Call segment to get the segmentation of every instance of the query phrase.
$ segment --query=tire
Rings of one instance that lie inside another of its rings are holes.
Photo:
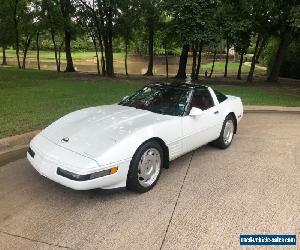
[[[219,138],[212,143],[215,146],[221,149],[225,149],[229,147],[233,141],[235,128],[235,122],[233,117],[231,116],[233,115],[228,115],[225,119],[223,124],[221,132]]]
[[[126,185],[127,189],[138,192],[143,193],[148,191],[153,188],[156,184],[160,176],[163,165],[164,158],[162,147],[155,141],[147,141],[138,148],[131,161],[127,177],[127,181]]]

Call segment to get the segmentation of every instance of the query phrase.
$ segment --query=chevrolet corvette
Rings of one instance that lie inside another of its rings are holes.
[[[73,189],[80,190],[97,189],[95,188],[110,189],[123,187],[138,192],[145,192],[154,187],[160,176],[162,169],[169,167],[169,162],[206,144],[211,143],[219,148],[224,149],[230,146],[237,131],[237,126],[243,115],[243,107],[240,97],[225,95],[209,87],[195,84],[154,82],[145,86],[140,90],[116,104],[85,108],[66,115],[56,121],[42,131],[31,141],[27,154],[27,158],[35,169],[42,175],[56,182]]]

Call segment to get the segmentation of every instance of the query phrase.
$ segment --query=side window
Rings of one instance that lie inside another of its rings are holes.
[[[208,89],[196,89],[193,95],[192,101],[191,104],[191,108],[194,107],[198,108],[202,110],[206,110],[214,106],[214,103],[210,93]]]
[[[225,95],[215,90],[214,91],[219,102],[220,103],[226,100],[227,98]]]

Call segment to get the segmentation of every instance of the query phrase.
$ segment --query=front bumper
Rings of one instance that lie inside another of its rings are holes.
[[[110,189],[124,187],[126,186],[127,175],[129,167],[130,161],[118,163],[118,171],[114,174],[101,177],[95,179],[82,181],[72,180],[66,177],[59,175],[57,171],[59,168],[74,173],[81,175],[82,174],[88,174],[82,165],[83,172],[79,172],[79,166],[73,168],[71,165],[62,163],[65,161],[60,161],[53,158],[53,153],[49,155],[45,152],[43,152],[38,148],[45,148],[44,145],[40,145],[31,143],[30,147],[34,153],[34,156],[30,153],[27,152],[27,157],[32,166],[43,176],[47,177],[49,179],[67,187],[77,190],[86,190],[99,188],[106,189]],[[48,150],[50,146],[55,147],[59,147],[54,150],[60,150],[59,155],[64,155],[68,158],[73,157],[81,164],[83,164],[88,161],[85,157],[60,147],[54,144],[55,145],[47,145]],[[41,139],[39,144],[47,144],[52,142],[42,139]],[[108,166],[107,168],[98,169],[98,171],[108,169],[112,166]],[[94,169],[91,173],[96,172]]]

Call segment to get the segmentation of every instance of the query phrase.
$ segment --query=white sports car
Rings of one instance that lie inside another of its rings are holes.
[[[163,167],[168,169],[169,161],[210,142],[222,149],[227,148],[231,143],[236,132],[238,123],[243,115],[243,107],[240,97],[226,96],[209,87],[192,84],[186,84],[154,82],[149,84],[129,97],[125,97],[121,102],[117,104],[86,108],[69,114],[56,121],[41,132],[31,141],[27,156],[29,161],[40,174],[71,189],[84,190],[99,188],[108,189],[123,187],[140,192],[145,192],[149,190],[157,183]]]

